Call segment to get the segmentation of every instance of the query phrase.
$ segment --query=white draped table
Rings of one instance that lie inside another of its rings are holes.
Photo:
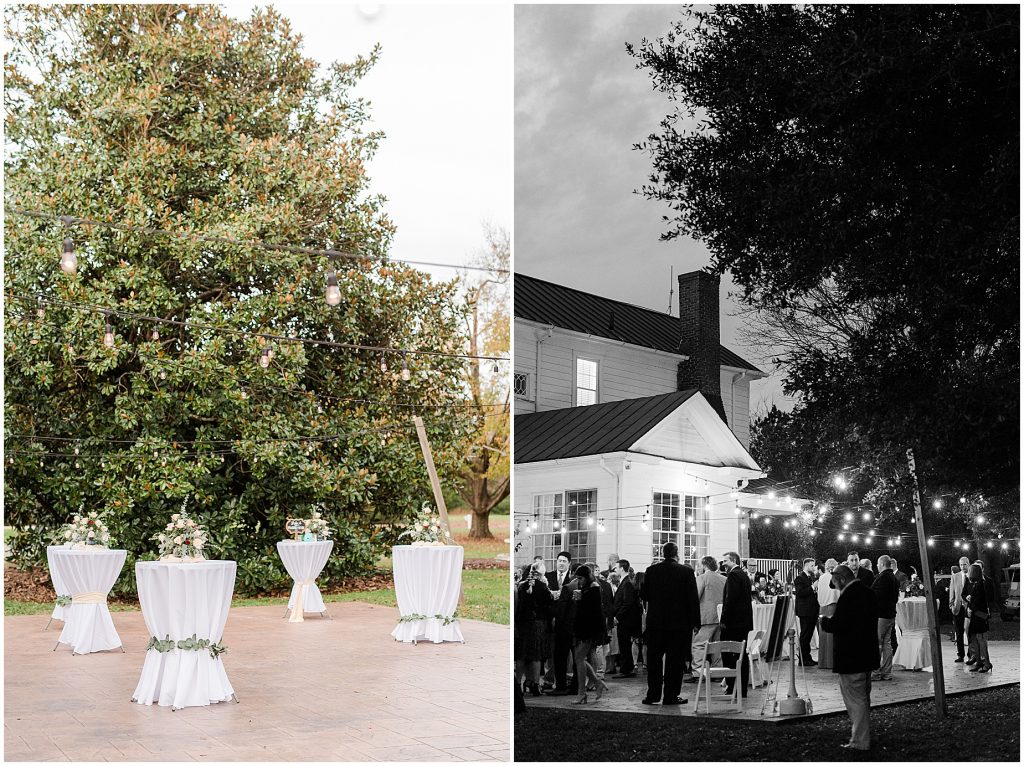
[[[51,579],[59,596],[71,596],[71,605],[55,609],[53,617],[64,620],[64,627],[57,642],[70,645],[73,653],[84,654],[123,647],[112,620],[106,602],[107,596],[115,583],[126,559],[126,550],[92,546],[87,550],[49,546],[47,550]]]
[[[392,635],[396,640],[415,643],[421,639],[437,643],[448,641],[464,643],[464,639],[454,615],[459,601],[464,550],[461,546],[422,546],[401,545],[393,547],[393,571],[396,595],[401,618]]]
[[[58,550],[67,550],[61,546],[47,546],[47,553],[48,567],[51,581],[54,587],[58,600],[64,597],[70,598],[71,595],[67,585],[64,581],[62,572],[55,563],[53,551]],[[63,606],[59,603],[56,603],[46,627],[54,620],[65,621],[65,611],[68,607]]]
[[[165,562],[137,562],[136,569],[139,600],[149,635],[159,640],[184,641],[193,637],[220,644],[231,604],[236,572],[236,562],[214,560],[191,563]],[[147,652],[139,681],[131,700],[143,705],[157,704],[178,709],[191,706],[204,706],[236,698],[220,657],[213,654],[209,648],[189,649],[175,646],[166,652],[152,646]]]
[[[893,658],[893,665],[902,667],[909,670],[917,670],[932,667],[931,648],[931,637],[927,623],[927,600],[922,597],[908,597],[900,600],[897,604],[896,624],[898,646]]]
[[[304,542],[300,541],[278,541],[277,549],[288,574],[293,578],[294,583],[287,606],[291,613],[289,622],[303,622],[305,612],[314,612],[326,615],[327,611],[321,594],[315,581],[329,559],[334,544],[333,540]]]

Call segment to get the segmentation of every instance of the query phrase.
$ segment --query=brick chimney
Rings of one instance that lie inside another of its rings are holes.
[[[679,275],[680,352],[689,356],[688,360],[679,363],[677,371],[677,390],[697,388],[719,413],[723,420],[727,420],[721,398],[720,359],[719,276],[703,271],[696,271]]]

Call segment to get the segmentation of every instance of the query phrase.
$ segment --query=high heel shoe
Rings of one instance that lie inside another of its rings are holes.
[[[986,673],[992,671],[993,667],[991,663],[986,661],[984,667],[980,672]]]
[[[969,672],[985,672],[986,668],[985,664],[980,661],[978,663],[970,668]]]
[[[570,704],[575,705],[582,705],[587,703],[587,696],[588,695],[584,694],[576,699],[571,701]]]
[[[599,685],[597,689],[595,700],[600,700],[602,696],[608,689],[608,685],[603,682],[599,682]]]
[[[529,685],[529,690],[532,697],[541,697],[541,692],[538,684],[534,683]]]

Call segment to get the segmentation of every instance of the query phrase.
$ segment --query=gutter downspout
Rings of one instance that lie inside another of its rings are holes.
[[[599,465],[603,470],[614,478],[616,483],[616,492],[615,507],[616,511],[615,528],[615,547],[613,552],[620,556],[622,555],[620,549],[622,531],[620,518],[621,502],[621,473],[615,473],[606,466],[604,456],[601,456]]]
[[[553,325],[548,325],[547,329],[542,331],[541,330],[535,331],[535,371],[534,412],[539,411],[540,374],[540,347],[542,343],[553,336]]]

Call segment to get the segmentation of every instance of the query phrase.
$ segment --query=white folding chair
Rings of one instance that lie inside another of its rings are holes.
[[[748,647],[747,652],[750,664],[750,679],[754,688],[760,688],[768,682],[764,675],[762,664],[761,649],[765,633],[764,630],[752,630],[748,635],[747,645]]]
[[[710,701],[713,695],[717,699],[731,700],[735,706],[739,707],[739,692],[741,684],[741,672],[746,645],[745,641],[718,641],[708,642],[705,646],[702,666],[698,672],[698,681],[695,705],[695,712],[698,712],[702,685],[704,685],[706,713],[710,713]],[[723,667],[712,667],[708,659],[709,655],[720,655],[724,653],[730,653],[739,654],[735,668]],[[711,686],[713,681],[734,678],[732,694],[711,694]]]

